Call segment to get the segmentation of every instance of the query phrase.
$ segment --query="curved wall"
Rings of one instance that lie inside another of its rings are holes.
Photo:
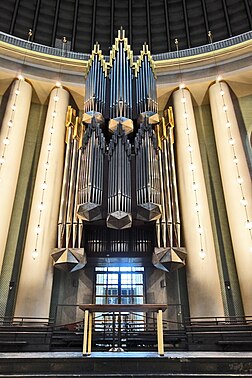
[[[68,39],[68,48],[74,51],[89,53],[96,40],[99,42],[106,53],[113,42],[118,30],[121,26],[125,29],[130,43],[137,54],[143,43],[147,42],[153,54],[176,50],[174,40],[179,39],[181,49],[208,44],[208,30],[212,31],[215,42],[243,33],[252,29],[252,0],[192,0],[188,1],[182,0],[73,0],[17,0],[1,1],[0,8],[0,23],[1,31],[26,39],[29,29],[33,30],[33,41],[50,46],[59,46],[60,42],[64,36]]]

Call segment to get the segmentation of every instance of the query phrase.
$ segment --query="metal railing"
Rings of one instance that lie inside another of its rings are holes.
[[[244,316],[240,315],[242,316],[222,316],[224,317],[219,316],[213,317],[215,316],[207,316],[197,317],[185,318],[185,326],[203,326],[208,325],[212,326],[219,325],[226,325],[233,324],[237,325],[241,324],[252,325],[252,316]]]
[[[76,323],[78,327],[83,321],[83,312],[79,309],[79,305],[65,304],[59,304],[56,306],[54,318],[55,319],[54,323],[55,327],[62,327],[66,326],[68,328],[73,328]],[[175,329],[184,329],[184,324],[182,314],[181,304],[169,304],[167,311],[168,319],[163,318],[163,323],[165,328],[170,329],[168,328]],[[101,322],[101,318],[99,317],[103,314],[99,314],[97,319],[97,323]],[[137,317],[133,320],[137,321]],[[129,315],[124,315],[127,316]]]
[[[166,60],[180,58],[189,57],[191,56],[203,54],[218,50],[239,44],[243,42],[248,41],[252,39],[252,31],[251,31],[244,33],[237,36],[226,39],[221,41],[215,42],[213,44],[209,44],[182,50],[162,53],[158,54],[152,56],[155,61]]]
[[[89,59],[90,55],[88,54],[75,52],[58,48],[48,46],[29,41],[27,41],[17,37],[1,32],[0,33],[0,41],[16,46],[22,48],[44,54],[67,58],[79,60],[83,60],[85,61]]]
[[[0,317],[0,326],[29,326],[27,327],[34,326],[38,327],[41,326],[51,326],[54,324],[54,320],[55,319],[35,317],[37,318],[31,317],[23,317],[19,316],[21,317]]]
[[[239,44],[243,42],[248,41],[252,39],[252,31],[248,31],[248,32],[220,41],[209,44],[182,50],[178,52],[176,51],[166,52],[158,54],[152,55],[153,59],[156,61],[168,60],[173,59],[192,56],[207,53]],[[0,33],[0,41],[16,46],[30,50],[45,54],[67,58],[72,59],[81,60],[85,61],[89,59],[89,54],[70,51],[43,45],[36,43],[24,40],[20,38],[1,32]],[[105,56],[105,59],[108,60],[109,56]]]

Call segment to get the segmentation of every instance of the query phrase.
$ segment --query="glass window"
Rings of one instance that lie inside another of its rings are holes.
[[[144,304],[144,267],[133,267],[125,266],[123,267],[98,267],[95,269],[96,275],[95,298],[95,304]],[[144,324],[144,313],[139,313],[130,314],[125,312],[124,315],[132,327],[134,323],[137,327],[140,324]],[[96,325],[100,327],[103,323],[105,321],[104,314],[100,314],[96,313]],[[112,322],[112,315],[106,315],[106,325]]]

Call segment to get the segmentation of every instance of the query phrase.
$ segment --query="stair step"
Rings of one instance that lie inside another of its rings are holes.
[[[173,373],[168,373],[108,373],[110,374],[102,373],[97,373],[93,374],[83,373],[76,374],[72,373],[57,373],[29,374],[3,374],[5,375],[0,374],[0,378],[78,378],[86,377],[95,378],[195,378],[225,378],[230,377],[230,373]],[[246,374],[238,373],[232,373],[232,377],[237,377],[241,378],[244,377],[252,377],[252,373],[244,373]]]

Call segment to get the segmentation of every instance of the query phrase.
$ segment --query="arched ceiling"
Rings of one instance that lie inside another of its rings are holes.
[[[208,31],[211,30],[215,42],[252,30],[252,0],[2,0],[0,4],[0,31],[22,38],[26,40],[29,29],[33,30],[33,41],[42,44],[55,47],[60,47],[62,38],[67,36],[68,48],[74,51],[89,53],[95,41],[99,42],[103,51],[107,54],[110,46],[112,45],[118,29],[122,26],[136,55],[145,41],[149,44],[152,54],[175,50],[175,38],[179,39],[179,48],[183,49],[208,44]]]

